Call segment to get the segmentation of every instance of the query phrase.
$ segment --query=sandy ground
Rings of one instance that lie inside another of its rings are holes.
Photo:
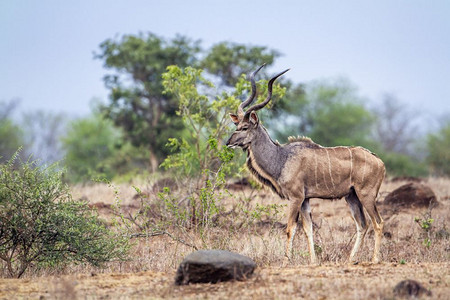
[[[57,277],[43,277],[31,279],[0,279],[0,299],[7,299],[144,299],[172,298],[211,299],[290,299],[294,298],[317,299],[394,299],[393,289],[397,283],[406,279],[413,279],[421,283],[424,287],[432,292],[430,299],[450,299],[450,263],[404,264],[391,264],[385,263],[377,265],[366,264],[351,266],[346,265],[290,266],[286,268],[261,268],[257,270],[254,276],[246,281],[238,282],[227,282],[215,284],[197,284],[185,286],[174,286],[175,271],[170,273],[144,272],[129,274],[83,274]]]

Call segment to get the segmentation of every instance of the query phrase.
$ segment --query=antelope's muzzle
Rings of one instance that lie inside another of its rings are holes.
[[[232,134],[228,140],[227,139],[226,146],[227,146],[231,148],[234,148],[238,146],[236,142],[237,141],[233,141],[234,133],[233,136]]]

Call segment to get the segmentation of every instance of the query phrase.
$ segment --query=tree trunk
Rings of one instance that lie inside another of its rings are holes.
[[[157,172],[159,165],[158,159],[153,150],[151,148],[150,151],[149,159],[150,163],[150,169],[152,173],[153,173]]]
[[[161,101],[159,101],[150,97],[149,100],[149,105],[150,109],[152,112],[152,118],[149,120],[151,125],[152,130],[149,132],[150,136],[150,141],[154,141],[156,137],[154,136],[157,134],[155,130],[157,127],[160,121],[162,113]],[[150,158],[150,164],[151,172],[154,173],[158,171],[159,165],[158,157],[157,157],[153,148],[155,146],[151,145],[149,150],[150,154],[149,160]]]

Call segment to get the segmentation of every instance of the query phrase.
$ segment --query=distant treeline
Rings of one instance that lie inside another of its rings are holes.
[[[0,154],[2,162],[8,160],[19,147],[23,147],[21,154],[24,158],[32,155],[44,164],[61,161],[60,165],[66,167],[68,180],[72,182],[84,182],[100,177],[111,179],[119,177],[126,178],[149,172],[165,172],[159,166],[171,154],[182,151],[183,143],[204,145],[205,149],[191,149],[198,152],[206,151],[211,134],[207,130],[216,130],[226,112],[234,112],[236,104],[246,98],[250,89],[246,75],[264,63],[268,66],[258,74],[259,85],[277,71],[270,68],[281,55],[278,51],[262,46],[252,46],[226,42],[219,43],[205,50],[199,41],[195,41],[183,36],[167,39],[149,33],[136,35],[125,35],[117,39],[108,39],[101,43],[94,57],[104,63],[105,70],[104,83],[110,92],[108,100],[103,104],[95,105],[90,116],[69,121],[62,115],[39,111],[26,113],[20,122],[11,116],[17,108],[18,100],[0,102]],[[272,106],[262,114],[261,119],[272,135],[282,143],[290,136],[304,135],[325,146],[346,145],[359,145],[367,148],[381,157],[385,163],[389,176],[409,176],[450,175],[450,118],[443,118],[434,132],[418,134],[417,115],[392,95],[386,95],[377,107],[369,108],[367,99],[359,95],[357,88],[348,80],[340,78],[333,80],[319,80],[309,83],[293,83],[288,74],[279,79],[280,93],[274,97]],[[219,144],[224,143],[222,139],[233,129],[231,125],[216,131]],[[167,77],[172,78],[187,68],[191,71],[180,74],[180,81],[168,85]],[[188,128],[201,128],[201,132],[194,134]],[[209,126],[193,127],[193,122]],[[265,93],[265,88],[260,88],[260,94]],[[177,69],[167,69],[176,64]],[[180,141],[177,146],[172,141]],[[186,151],[186,160],[190,157]]]

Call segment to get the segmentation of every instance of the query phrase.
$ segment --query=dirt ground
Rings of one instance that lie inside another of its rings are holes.
[[[377,265],[366,264],[351,266],[344,265],[292,266],[285,268],[259,268],[251,279],[240,282],[227,282],[215,284],[197,284],[185,286],[174,286],[174,280],[175,272],[166,273],[154,272],[127,273],[123,274],[113,273],[106,274],[72,275],[58,277],[42,277],[31,279],[0,279],[0,299],[9,299],[144,299],[172,298],[195,299],[290,299],[294,298],[317,299],[395,299],[393,289],[398,282],[407,279],[413,279],[421,283],[424,287],[432,292],[430,299],[450,299],[450,263],[398,264],[384,263]]]

